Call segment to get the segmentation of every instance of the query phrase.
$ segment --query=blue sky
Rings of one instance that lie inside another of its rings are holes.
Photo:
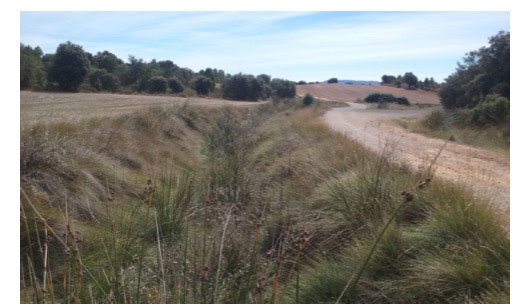
[[[108,50],[126,61],[130,54],[148,61],[152,59],[162,60],[170,59],[180,66],[198,70],[208,67],[222,69],[229,73],[266,73],[276,77],[294,80],[321,81],[333,77],[358,80],[379,80],[384,73],[396,75],[411,71],[421,78],[433,76],[439,82],[454,71],[457,62],[468,52],[487,44],[487,39],[501,30],[510,31],[509,12],[21,12],[21,42],[33,46],[40,46],[45,53],[52,53],[60,43],[68,40],[81,45],[91,53]]]

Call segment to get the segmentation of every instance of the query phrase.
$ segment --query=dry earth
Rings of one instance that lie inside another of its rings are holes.
[[[53,93],[41,92],[21,91],[20,96],[20,118],[22,127],[42,122],[67,121],[75,121],[91,117],[108,116],[113,116],[132,112],[144,108],[159,106],[170,106],[176,104],[182,104],[186,103],[194,105],[213,106],[222,106],[226,105],[247,106],[258,104],[254,102],[234,101],[229,101],[217,99],[201,98],[192,97],[188,98],[168,96],[131,95],[100,93]]]
[[[337,83],[339,84],[317,84],[297,85],[297,93],[299,96],[303,96],[308,93],[316,97],[334,100],[353,102],[357,99],[363,99],[368,95],[374,93],[384,93],[405,97],[413,104],[439,104],[439,99],[437,93],[419,90],[405,90],[405,89],[388,86],[376,85],[365,85],[343,84]]]
[[[419,134],[409,132],[391,123],[396,118],[422,116],[433,109],[386,110],[368,109],[365,104],[349,103],[349,107],[331,109],[325,116],[326,121],[331,128],[359,141],[367,147],[379,153],[387,151],[392,159],[405,163],[415,169],[426,169],[444,144],[444,140],[430,138]],[[503,210],[509,210],[510,176],[510,164],[509,155],[497,153],[464,145],[449,142],[437,160],[434,166],[435,175],[447,180],[472,188],[477,195],[489,200]]]

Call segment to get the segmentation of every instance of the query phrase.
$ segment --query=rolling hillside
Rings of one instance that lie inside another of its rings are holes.
[[[309,93],[314,96],[320,98],[349,102],[353,102],[357,99],[363,99],[368,95],[374,93],[385,93],[408,98],[412,104],[439,104],[439,96],[434,92],[430,92],[419,90],[407,90],[393,87],[378,85],[366,85],[344,84],[339,83],[337,84],[315,84],[297,85],[296,87],[298,96],[303,96]]]

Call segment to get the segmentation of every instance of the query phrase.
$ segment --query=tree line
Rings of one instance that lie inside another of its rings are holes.
[[[169,92],[177,94],[192,95],[212,95],[234,100],[244,100],[255,101],[272,97],[285,98],[292,98],[296,95],[295,82],[274,78],[263,73],[257,76],[241,73],[234,75],[227,74],[222,70],[208,68],[195,72],[188,68],[180,67],[169,60],[158,61],[154,59],[148,62],[130,55],[126,63],[109,51],[98,52],[94,55],[84,50],[82,46],[68,42],[59,45],[54,54],[44,54],[39,46],[34,48],[25,44],[20,44],[20,89],[25,90],[42,90],[75,92],[80,90],[85,91],[100,91],[130,93],[137,92],[142,92],[161,94]]]
[[[510,108],[510,32],[501,31],[496,35],[489,38],[489,46],[467,53],[462,63],[458,63],[457,70],[446,79],[439,92],[441,103],[447,110],[462,110],[469,115],[471,122],[478,125],[488,125],[509,124]]]
[[[417,76],[411,72],[406,72],[403,76],[399,75],[396,77],[392,75],[384,75],[381,77],[382,85],[390,85],[395,86],[399,88],[404,88],[412,90],[419,89],[430,91],[435,91],[439,89],[439,84],[435,81],[433,77],[429,78],[425,78],[424,80],[419,80]]]

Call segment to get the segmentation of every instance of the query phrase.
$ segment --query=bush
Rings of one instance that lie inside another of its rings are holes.
[[[179,80],[178,78],[174,77],[173,77],[168,80],[168,85],[172,91],[172,92],[177,93],[179,93],[183,91],[184,90],[184,86],[183,85]]]
[[[305,94],[307,95],[303,98],[303,105],[305,106],[309,106],[313,104],[314,100],[313,96],[309,94]]]
[[[372,103],[395,103],[403,105],[409,105],[410,103],[408,99],[404,97],[396,97],[390,94],[374,93],[369,95],[365,98],[366,103],[367,102]]]
[[[510,101],[505,97],[498,95],[489,95],[472,110],[472,119],[473,123],[483,126],[484,125],[496,125],[505,123],[509,122],[510,118]]]
[[[295,83],[291,81],[280,79],[272,79],[271,83],[270,81],[270,86],[272,90],[272,93],[278,97],[279,98],[294,98],[296,94],[296,92]]]
[[[396,104],[406,105],[410,105],[410,103],[408,99],[404,97],[396,97],[394,102],[398,103]]]
[[[326,82],[331,83],[338,83],[338,79],[336,78],[331,78]]]
[[[76,91],[88,74],[88,71],[90,64],[88,57],[81,46],[73,44],[70,41],[59,45],[53,58],[53,62],[51,68],[51,76],[52,80],[57,81],[61,90],[68,91]]]
[[[444,129],[446,121],[446,115],[443,111],[439,110],[434,110],[436,111],[433,111],[426,117],[424,121],[422,121],[423,125],[431,129]]]
[[[264,96],[264,81],[258,79],[251,75],[247,75],[237,74],[226,79],[226,80],[223,86],[223,97],[228,99],[235,100],[241,100],[256,101],[260,98]]]
[[[200,95],[208,95],[208,93],[214,89],[215,85],[212,79],[202,76],[196,76],[191,82],[191,87]]]
[[[307,84],[306,81],[302,81],[304,80],[300,81],[299,80],[298,85],[303,85]]]
[[[116,91],[119,87],[120,83],[118,77],[113,74],[109,73],[104,69],[99,69],[90,73],[89,80],[90,86],[94,89],[98,91],[104,90],[105,91]]]
[[[168,81],[164,77],[160,76],[154,76],[156,77],[152,77],[149,81],[149,88],[150,92],[155,93],[165,93],[167,89],[168,85]]]
[[[36,88],[43,89],[46,85],[47,77],[41,57],[42,55],[42,51],[39,47],[33,48],[29,46],[24,46],[22,43],[20,46],[20,89],[27,89]]]

